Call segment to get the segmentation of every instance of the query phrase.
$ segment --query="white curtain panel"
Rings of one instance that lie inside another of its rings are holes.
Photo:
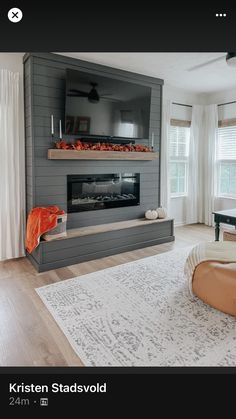
[[[192,119],[190,133],[189,167],[188,186],[188,196],[186,200],[186,224],[199,223],[204,223],[209,226],[213,226],[213,218],[212,213],[214,209],[214,202],[216,195],[216,187],[217,183],[216,172],[216,155],[218,136],[218,118],[217,105],[207,105],[209,106],[194,105],[192,111]]]
[[[0,70],[0,260],[3,260],[25,256],[24,245],[25,196],[24,186],[25,182],[24,167],[24,142],[23,137],[20,133],[20,108],[19,93],[20,89],[18,73],[13,73],[7,70]]]
[[[170,100],[164,100],[163,103],[162,131],[161,152],[161,160],[160,158],[161,164],[161,206],[167,209],[167,213],[169,216],[170,208],[170,159],[169,155],[170,151],[170,128],[171,112],[171,108],[172,104]]]
[[[214,210],[214,202],[217,192],[217,167],[216,156],[218,140],[218,112],[217,105],[213,104],[205,107],[205,128],[204,155],[204,164],[205,168],[204,175],[204,221],[206,225],[211,226],[213,225],[213,217],[212,213]]]
[[[204,214],[203,189],[203,175],[202,177],[203,169],[202,150],[201,146],[204,136],[204,127],[203,123],[204,119],[204,106],[198,105],[193,105],[192,110],[192,118],[190,130],[189,158],[188,177],[188,195],[186,198],[186,223],[189,224],[200,223],[204,222]]]

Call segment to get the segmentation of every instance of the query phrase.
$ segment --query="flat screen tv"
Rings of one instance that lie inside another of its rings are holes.
[[[66,73],[66,92],[65,115],[65,134],[78,136],[82,138],[107,137],[130,139],[149,139],[150,106],[151,100],[151,88],[146,86],[102,76],[98,75],[90,74],[80,71],[68,69]]]

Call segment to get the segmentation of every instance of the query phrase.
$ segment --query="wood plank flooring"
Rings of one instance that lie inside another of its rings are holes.
[[[0,366],[83,366],[82,362],[74,352],[67,340],[36,293],[34,289],[38,287],[121,264],[168,251],[176,248],[185,247],[203,241],[214,240],[214,229],[203,225],[192,225],[175,228],[176,241],[143,249],[116,255],[93,261],[83,263],[42,273],[37,273],[34,268],[26,258],[21,258],[0,263]]]

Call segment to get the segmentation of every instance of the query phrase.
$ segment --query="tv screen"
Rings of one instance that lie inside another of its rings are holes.
[[[72,135],[77,135],[81,137],[103,136],[119,138],[149,139],[150,104],[151,100],[151,88],[133,83],[87,73],[75,70],[67,70],[66,87],[65,122],[65,134]]]

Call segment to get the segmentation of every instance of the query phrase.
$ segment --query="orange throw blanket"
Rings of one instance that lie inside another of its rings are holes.
[[[30,254],[37,247],[40,241],[41,235],[56,227],[57,225],[57,216],[66,213],[62,210],[61,210],[56,206],[51,206],[46,208],[44,207],[33,208],[30,212],[28,216],[27,222],[26,237],[26,249]]]

